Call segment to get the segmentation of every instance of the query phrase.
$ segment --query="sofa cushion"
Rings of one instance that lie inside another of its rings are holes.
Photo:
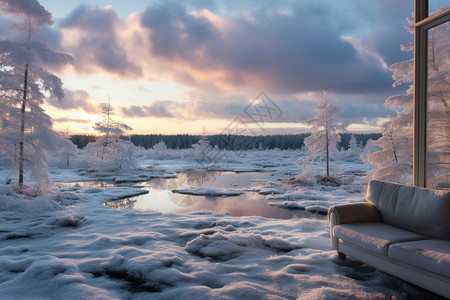
[[[348,243],[373,252],[383,255],[387,255],[389,245],[393,243],[426,239],[425,236],[401,229],[384,223],[374,222],[367,222],[365,223],[359,223],[339,225],[333,227],[333,235],[339,239],[342,239],[344,243]]]
[[[450,241],[446,240],[423,240],[421,241],[417,241],[393,244],[388,248],[388,256],[394,259],[420,268],[449,277],[450,279]]]
[[[416,187],[395,184],[372,180],[369,184],[366,200],[373,204],[381,213],[383,217],[383,222],[408,230],[434,238],[450,240],[450,191],[425,189]]]

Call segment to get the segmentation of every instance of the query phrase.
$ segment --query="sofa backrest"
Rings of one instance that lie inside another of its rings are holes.
[[[450,240],[450,191],[440,190],[434,190],[396,184],[373,180],[369,182],[366,200],[374,205],[381,213],[383,217],[383,222],[411,231],[434,238]]]

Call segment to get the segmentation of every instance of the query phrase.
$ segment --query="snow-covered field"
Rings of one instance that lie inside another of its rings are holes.
[[[50,168],[51,177],[58,187],[49,196],[26,199],[12,192],[6,170],[0,170],[0,299],[297,299],[345,299],[350,298],[369,299],[430,299],[438,297],[350,258],[342,262],[330,247],[328,222],[322,214],[286,219],[266,218],[259,216],[234,216],[225,211],[210,211],[206,209],[176,213],[134,208],[114,209],[103,204],[107,202],[149,192],[152,180],[178,180],[180,185],[171,188],[208,195],[224,194],[223,202],[244,195],[261,198],[272,206],[323,212],[333,204],[363,201],[368,165],[343,156],[332,163],[332,173],[339,174],[340,187],[319,185],[313,177],[323,169],[323,162],[317,162],[312,165],[295,164],[302,156],[294,151],[255,151],[231,153],[219,164],[205,166],[172,151],[173,157],[157,160],[148,155],[141,158],[141,170],[118,174],[89,173],[82,170]],[[210,185],[211,180],[187,182],[180,180],[195,171],[200,172],[198,167],[206,167],[215,172],[265,172],[271,176],[248,181],[244,187],[239,180],[229,186]],[[108,183],[82,184],[90,180],[108,180]],[[124,184],[129,179],[132,183]]]

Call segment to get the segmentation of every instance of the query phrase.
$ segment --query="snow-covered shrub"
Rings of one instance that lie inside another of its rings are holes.
[[[95,142],[89,143],[85,148],[85,160],[80,161],[86,168],[86,162],[89,169],[93,171],[102,171],[113,172],[126,171],[138,168],[140,167],[136,159],[135,154],[138,148],[128,141],[120,139],[113,139],[105,146],[106,137],[101,137]]]
[[[77,166],[74,162],[78,150],[76,146],[68,139],[63,139],[65,138],[60,137],[59,143],[57,148],[51,150],[51,154],[48,165],[59,168],[72,168]]]
[[[193,150],[194,159],[198,162],[204,162],[210,160],[209,154],[211,153],[212,148],[206,136],[202,136],[199,141],[191,146]]]
[[[167,157],[168,153],[168,149],[164,141],[160,141],[160,142],[153,146],[151,150],[152,157],[156,159],[163,159]]]
[[[139,168],[136,158],[137,148],[131,141],[124,140],[119,136],[126,131],[133,129],[125,124],[116,122],[111,118],[113,109],[109,102],[108,105],[103,108],[103,120],[95,124],[94,129],[100,132],[103,135],[94,142],[90,142],[85,148],[85,160],[80,162],[84,166],[88,163],[88,169],[94,171],[117,172],[122,171],[126,171]]]
[[[361,162],[361,153],[363,152],[363,148],[359,146],[356,139],[353,134],[349,142],[349,145],[347,150],[340,150],[338,156],[337,154],[338,159],[343,160],[350,162]]]
[[[45,197],[41,195],[41,191],[39,189],[27,186],[24,186],[24,192],[18,195],[14,189],[18,186],[12,185],[0,185],[0,211],[5,211],[26,212],[31,214],[38,214],[43,212],[47,212],[53,210],[61,209],[62,207],[58,202],[54,200],[49,197]]]

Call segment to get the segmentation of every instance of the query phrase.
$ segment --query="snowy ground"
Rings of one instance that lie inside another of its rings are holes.
[[[399,299],[438,298],[436,296],[352,259],[340,261],[330,247],[328,222],[322,215],[284,220],[254,216],[235,217],[226,212],[196,211],[180,214],[133,209],[113,209],[104,205],[105,202],[147,192],[141,185],[115,186],[75,183],[96,179],[107,179],[122,183],[128,174],[95,176],[79,170],[63,170],[52,168],[51,173],[53,181],[63,182],[52,196],[24,199],[11,192],[11,185],[0,184],[0,299],[222,299],[328,299],[343,298]],[[333,166],[333,171],[341,176],[342,185],[338,187],[320,186],[313,177],[321,167],[321,161],[308,167],[310,173],[293,179],[303,168],[294,163],[300,158],[295,151],[263,151],[231,154],[220,166],[214,165],[215,171],[263,171],[274,175],[272,180],[255,181],[253,187],[239,192],[260,194],[271,205],[282,207],[304,208],[310,211],[323,211],[333,204],[362,201],[368,166],[360,162],[338,160]],[[185,172],[199,166],[193,160],[185,159],[155,160],[149,157],[142,160],[142,170],[130,173],[130,179],[160,177],[182,177],[177,172]],[[1,182],[5,182],[6,170],[0,170]],[[209,187],[208,192],[220,192],[219,188]],[[198,185],[194,190],[202,190]],[[239,189],[237,185],[229,188]]]

